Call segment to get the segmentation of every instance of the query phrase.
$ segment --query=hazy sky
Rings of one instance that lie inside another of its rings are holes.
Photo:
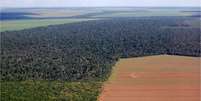
[[[88,7],[101,6],[137,6],[200,6],[201,2],[200,0],[0,0],[0,6],[3,7],[71,7],[84,6]]]

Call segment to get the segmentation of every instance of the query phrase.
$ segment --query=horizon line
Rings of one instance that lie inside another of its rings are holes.
[[[36,7],[32,6],[32,7],[29,6],[25,7],[27,6],[21,7],[16,7],[18,6],[14,7],[10,6],[11,7],[0,7],[1,8],[201,8],[200,6],[34,6]]]

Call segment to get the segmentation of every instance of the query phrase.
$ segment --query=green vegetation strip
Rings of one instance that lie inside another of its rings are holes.
[[[97,99],[97,97],[100,91],[101,85],[103,83],[99,82],[72,82],[52,81],[8,81],[6,82],[1,82],[1,86],[0,101],[96,101]]]
[[[162,16],[190,16],[193,14],[191,13],[187,13],[176,11],[152,11],[146,12],[147,11],[143,12],[117,12],[111,13],[107,14],[109,13],[98,15],[91,16],[95,18],[98,17],[148,17],[159,16],[157,17]]]
[[[81,21],[96,20],[94,19],[31,19],[29,20],[13,20],[1,21],[0,26],[1,24],[0,28],[0,32],[6,31],[10,31],[19,30],[31,28],[44,26],[53,25],[61,24],[70,23],[81,22]]]

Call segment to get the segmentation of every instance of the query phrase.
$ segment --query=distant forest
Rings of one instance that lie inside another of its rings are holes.
[[[101,81],[106,79],[109,75],[113,66],[119,58],[135,57],[142,56],[163,54],[192,56],[199,57],[201,56],[200,45],[200,29],[191,27],[177,27],[178,24],[189,18],[175,17],[149,17],[145,18],[117,18],[102,20],[91,21],[69,24],[57,25],[45,27],[41,27],[18,31],[9,31],[1,33],[1,74],[0,79],[3,80],[60,80],[71,81],[94,80]]]

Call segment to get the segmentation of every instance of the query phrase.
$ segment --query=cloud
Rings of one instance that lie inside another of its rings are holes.
[[[200,6],[200,0],[0,0],[0,6],[3,7],[66,7],[83,6],[118,6]]]

